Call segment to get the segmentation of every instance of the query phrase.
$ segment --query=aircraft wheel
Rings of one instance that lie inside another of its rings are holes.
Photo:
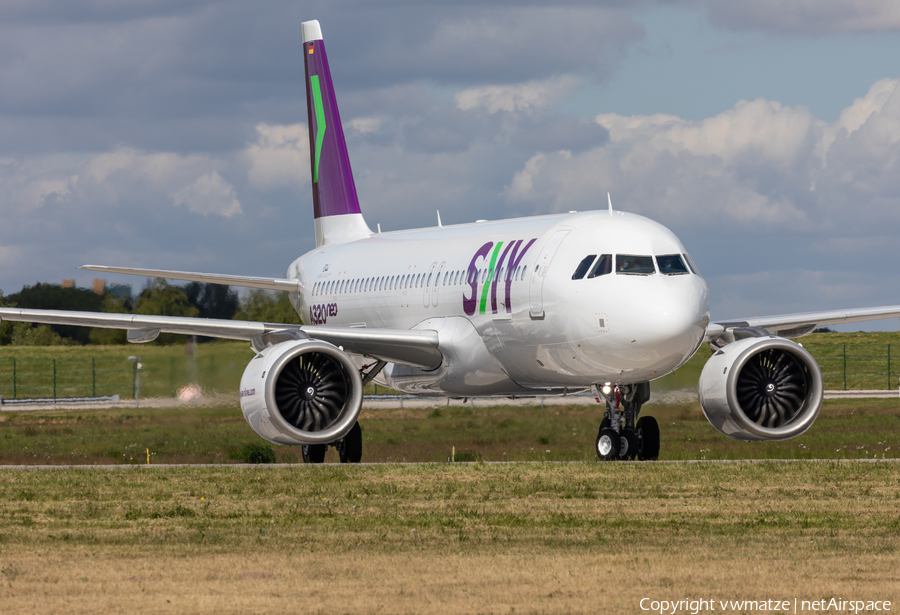
[[[620,433],[620,447],[618,457],[621,460],[634,460],[638,453],[639,442],[635,433],[630,430],[623,429]]]
[[[660,433],[658,424],[655,418],[651,416],[644,416],[639,419],[636,426],[636,431],[639,442],[637,453],[638,460],[655,460],[658,458],[660,445]]]
[[[616,459],[618,455],[620,443],[619,434],[610,428],[605,428],[600,430],[596,440],[595,449],[600,460],[606,461]]]
[[[324,458],[327,451],[327,444],[316,444],[312,445],[303,445],[301,449],[302,453],[302,458],[305,463],[309,463],[320,464],[324,462]]]
[[[338,448],[340,461],[342,463],[359,463],[361,459],[362,449],[362,437],[360,424],[357,421],[343,440],[343,446]]]

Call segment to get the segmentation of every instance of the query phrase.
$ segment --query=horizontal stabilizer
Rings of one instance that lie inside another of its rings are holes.
[[[116,267],[90,265],[83,265],[80,269],[106,273],[137,275],[148,277],[160,277],[168,279],[172,279],[255,288],[293,292],[299,292],[300,288],[299,280],[293,279],[256,277],[203,273],[139,268]]]

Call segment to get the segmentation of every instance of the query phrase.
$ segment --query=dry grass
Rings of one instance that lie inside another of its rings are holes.
[[[893,600],[900,589],[900,464],[834,463],[802,464],[564,464],[419,466],[0,471],[0,600],[6,612],[378,612],[395,613],[494,612],[637,612],[640,598],[790,599],[835,596]]]

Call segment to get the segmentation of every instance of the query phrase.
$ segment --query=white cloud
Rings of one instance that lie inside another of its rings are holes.
[[[234,188],[224,180],[217,172],[213,171],[200,177],[193,183],[182,188],[171,196],[176,205],[187,207],[192,212],[206,215],[213,214],[229,217],[243,212],[236,196]]]
[[[196,213],[215,214],[229,217],[242,212],[234,188],[223,179],[218,170],[227,167],[227,161],[204,154],[185,155],[169,152],[144,152],[129,147],[87,156],[65,155],[41,156],[16,160],[7,159],[0,163],[0,195],[6,204],[6,213],[28,214],[49,206],[102,208],[122,208],[126,211],[132,207],[137,197],[168,200],[174,205],[183,206]]]
[[[698,156],[717,156],[727,163],[733,163],[737,157],[752,156],[782,164],[790,164],[808,145],[810,130],[820,123],[804,108],[783,107],[779,102],[757,99],[753,101],[739,101],[735,108],[699,122],[692,122],[670,115],[636,116],[622,116],[615,114],[600,114],[595,120],[608,129],[612,141],[647,140],[654,148],[674,153],[685,151]]]
[[[257,138],[256,142],[246,148],[245,153],[249,165],[248,178],[253,186],[265,190],[282,187],[298,187],[309,183],[310,166],[308,132],[306,124],[274,125],[261,123],[256,126]]]
[[[876,82],[865,97],[857,99],[831,125],[815,117],[805,107],[792,107],[768,100],[740,101],[734,108],[701,121],[690,121],[671,115],[633,116],[602,114],[595,119],[611,134],[608,144],[579,154],[564,152],[535,154],[513,175],[503,194],[509,203],[533,203],[536,211],[550,207],[557,211],[596,207],[608,189],[621,208],[657,218],[667,224],[709,228],[732,224],[744,230],[794,231],[802,233],[854,229],[853,234],[867,233],[883,224],[900,224],[900,91],[897,80],[886,79]]]
[[[548,107],[559,101],[567,99],[575,93],[581,80],[570,74],[545,80],[507,85],[491,85],[469,88],[456,93],[454,97],[457,108],[463,111],[481,107],[493,114],[500,111],[511,112],[531,112]]]
[[[857,131],[875,114],[880,114],[889,100],[898,90],[899,79],[884,78],[874,83],[864,97],[855,99],[851,105],[842,110],[838,121],[825,127],[823,137],[820,146],[820,154],[823,159],[827,156],[828,151],[841,131],[847,136]],[[900,136],[900,131],[888,129],[888,138]]]
[[[382,117],[370,116],[372,117],[358,117],[353,119],[348,122],[349,126],[361,133],[366,134],[377,132],[384,122],[386,118]]]

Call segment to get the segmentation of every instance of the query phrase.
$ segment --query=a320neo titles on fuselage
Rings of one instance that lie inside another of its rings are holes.
[[[363,386],[370,380],[410,394],[453,397],[562,395],[589,388],[605,410],[595,444],[600,460],[658,458],[660,431],[653,417],[639,415],[650,394],[650,382],[679,368],[706,341],[715,351],[701,373],[699,387],[702,409],[714,427],[730,437],[743,440],[780,440],[803,434],[813,423],[824,399],[821,371],[809,353],[793,341],[820,326],[900,316],[898,306],[709,321],[709,288],[683,245],[671,230],[642,216],[609,209],[442,226],[394,232],[372,232],[359,206],[320,25],[310,21],[302,23],[316,248],[290,263],[285,279],[86,265],[82,269],[286,291],[306,325],[3,308],[0,317],[5,320],[127,329],[129,342],[149,342],[163,332],[248,340],[256,353],[242,376],[239,397],[245,419],[262,438],[279,445],[302,445],[304,461],[321,463],[329,445],[337,448],[342,462],[359,462],[363,450],[359,423]]]

